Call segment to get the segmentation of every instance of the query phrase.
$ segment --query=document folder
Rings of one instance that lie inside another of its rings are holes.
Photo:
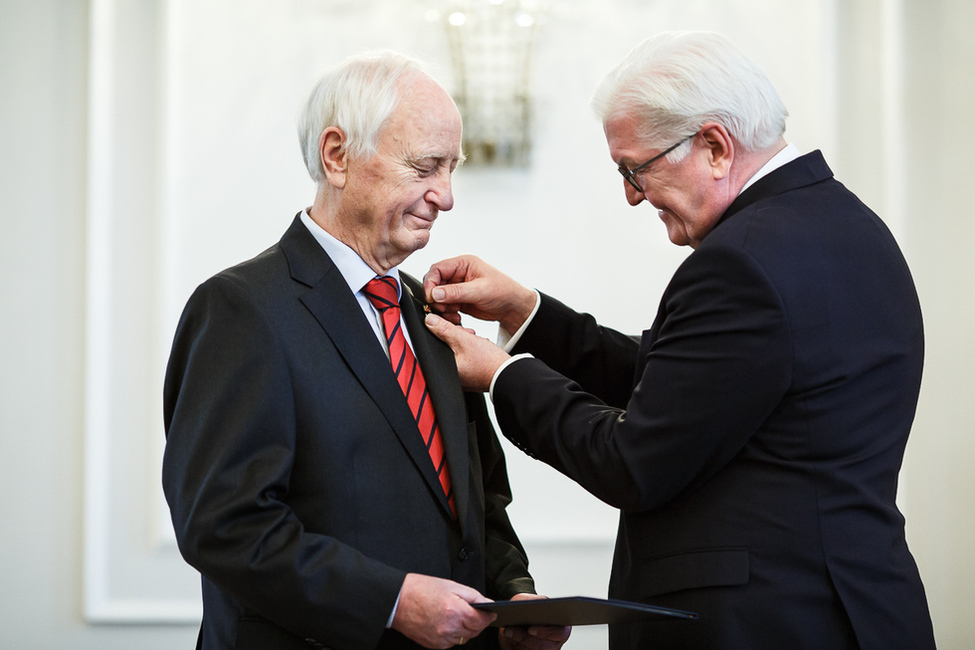
[[[552,626],[573,626],[683,619],[698,619],[697,613],[652,606],[634,602],[586,597],[564,597],[509,601],[474,603],[473,607],[499,614],[492,625],[496,627],[545,625]]]

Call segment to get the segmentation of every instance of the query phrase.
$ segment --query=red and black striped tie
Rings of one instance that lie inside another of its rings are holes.
[[[393,371],[414,415],[416,423],[434,466],[453,513],[456,518],[456,507],[446,463],[442,438],[422,372],[401,328],[401,312],[398,300],[398,286],[396,278],[386,276],[372,279],[364,288],[364,293],[379,312],[382,321]]]

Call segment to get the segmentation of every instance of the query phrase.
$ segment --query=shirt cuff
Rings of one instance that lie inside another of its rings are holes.
[[[493,395],[496,382],[502,371],[515,362],[527,358],[533,358],[533,355],[527,353],[523,353],[511,357],[502,364],[497,370],[492,378],[489,389],[489,394],[493,403],[494,397]]]
[[[517,331],[513,335],[499,325],[497,344],[500,347],[506,352],[510,352],[516,344],[533,319],[539,309],[541,301],[540,293],[535,288],[533,290],[536,296],[536,301],[532,310],[529,316]]]
[[[391,629],[393,624],[394,619],[398,606],[401,594],[401,590],[394,604],[394,606],[387,622],[386,627],[387,629]]]

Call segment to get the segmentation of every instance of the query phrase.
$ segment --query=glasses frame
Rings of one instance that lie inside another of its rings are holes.
[[[642,194],[644,191],[636,178],[636,174],[646,170],[652,163],[672,152],[687,141],[695,137],[697,133],[685,137],[678,142],[652,158],[632,169],[629,169],[622,164],[618,164],[618,171],[623,177],[638,192]]]

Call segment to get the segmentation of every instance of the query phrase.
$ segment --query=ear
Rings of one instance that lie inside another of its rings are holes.
[[[733,163],[735,154],[735,143],[729,132],[723,125],[716,123],[710,123],[703,126],[700,132],[708,152],[708,162],[711,168],[713,179],[718,180],[726,177]]]
[[[332,186],[338,189],[343,189],[346,183],[347,169],[348,165],[347,136],[340,128],[331,125],[322,132],[319,143],[319,152],[323,169],[327,180]]]

